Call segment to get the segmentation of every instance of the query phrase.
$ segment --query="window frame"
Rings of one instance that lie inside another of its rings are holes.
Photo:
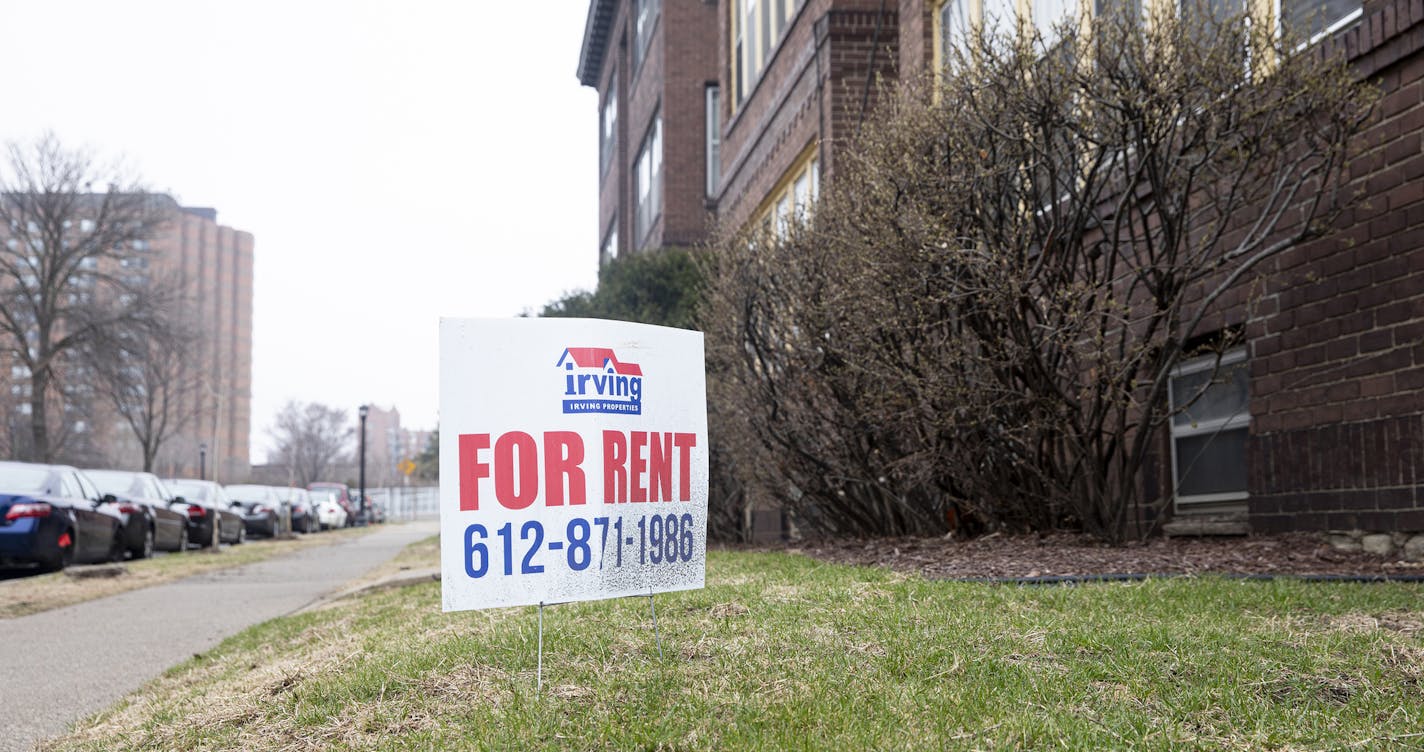
[[[661,111],[656,111],[642,140],[633,166],[634,228],[634,247],[641,249],[645,247],[653,229],[662,214],[661,190],[662,184],[662,122]],[[643,167],[645,157],[655,158],[654,164],[648,168],[646,201],[643,189],[644,184]]]
[[[1358,6],[1348,13],[1333,20],[1320,31],[1303,37],[1297,51],[1311,46],[1359,21],[1363,16],[1363,0],[1360,0]],[[1283,9],[1283,0],[1270,0],[1270,9],[1272,16],[1275,20],[1275,32],[1278,39],[1283,37],[1287,31]]]
[[[728,4],[728,80],[731,87],[730,111],[736,113],[758,85],[765,71],[806,4],[806,0],[732,0]]]
[[[814,212],[814,208],[819,198],[820,172],[819,143],[812,142],[798,154],[784,173],[780,176],[753,213],[749,226],[760,229],[775,237],[783,237],[792,223],[806,221]],[[798,184],[806,184],[808,193],[805,201],[799,200],[796,190]],[[781,208],[785,201],[789,201],[789,212],[782,213]]]
[[[705,143],[705,188],[707,199],[715,198],[720,187],[721,106],[720,85],[714,82],[708,82],[704,88]]]
[[[599,110],[600,134],[600,178],[606,177],[613,160],[613,155],[617,148],[618,102],[617,72],[616,68],[611,75],[609,86]]]
[[[1219,354],[1214,353],[1184,360],[1173,368],[1168,383],[1169,416],[1168,420],[1173,501],[1178,510],[1228,502],[1240,502],[1249,499],[1249,489],[1219,493],[1183,495],[1179,491],[1181,479],[1178,439],[1239,430],[1246,430],[1248,439],[1251,422],[1250,405],[1250,376],[1247,370],[1247,392],[1243,409],[1224,418],[1217,418],[1179,426],[1174,418],[1181,413],[1174,395],[1173,383],[1179,378],[1214,370],[1218,371],[1248,362],[1246,346],[1238,346]],[[1243,456],[1240,461],[1245,464],[1247,459]]]
[[[633,0],[630,10],[633,40],[632,59],[635,78],[641,71],[651,44],[655,29],[661,16],[661,0]]]
[[[618,240],[618,213],[616,207],[613,216],[609,222],[600,244],[600,267],[617,259],[619,255]]]

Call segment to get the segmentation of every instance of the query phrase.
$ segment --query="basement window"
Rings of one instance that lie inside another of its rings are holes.
[[[1174,371],[1170,384],[1172,458],[1176,501],[1179,509],[1195,504],[1236,501],[1247,498],[1247,474],[1245,453],[1249,430],[1249,366],[1244,348],[1236,348],[1221,355],[1213,354],[1185,361]]]

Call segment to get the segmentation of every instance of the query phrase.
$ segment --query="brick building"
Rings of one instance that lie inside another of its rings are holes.
[[[1163,435],[1163,466],[1155,481],[1175,498],[1174,515],[1188,522],[1211,515],[1219,530],[1335,530],[1424,531],[1424,142],[1424,0],[1246,0],[1333,53],[1345,55],[1362,79],[1377,83],[1383,95],[1378,118],[1362,138],[1347,175],[1364,200],[1340,219],[1337,234],[1279,255],[1266,270],[1267,288],[1248,309],[1243,302],[1217,316],[1218,325],[1242,328],[1246,345],[1228,355],[1213,391],[1221,410]],[[814,200],[821,180],[834,180],[835,152],[851,141],[865,111],[874,106],[877,77],[887,80],[937,69],[949,48],[985,22],[1016,18],[1045,30],[1057,18],[1087,5],[1069,0],[718,0],[667,0],[652,36],[654,55],[678,61],[677,78],[633,80],[635,122],[616,124],[612,160],[601,175],[604,257],[610,232],[624,252],[698,240],[684,207],[734,228],[760,224],[770,229]],[[627,40],[637,38],[635,17],[657,1],[591,0],[578,75],[608,103],[610,91],[629,91]],[[635,144],[645,131],[653,89],[662,93],[667,180],[654,184],[668,207],[663,217],[680,232],[654,231],[634,243],[627,233],[630,184],[637,187]],[[1211,376],[1207,364],[1188,362],[1173,377],[1179,390]],[[693,95],[700,80],[709,94],[700,104]]]
[[[712,219],[708,167],[717,163],[708,157],[709,112],[715,116],[718,93],[715,5],[699,0],[594,0],[590,5],[578,70],[580,81],[599,90],[600,263],[627,252],[667,246],[693,245],[705,239]]]

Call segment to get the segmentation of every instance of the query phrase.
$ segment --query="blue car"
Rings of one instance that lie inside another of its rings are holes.
[[[47,571],[59,570],[72,563],[86,563],[117,560],[124,554],[122,518],[113,508],[113,497],[103,495],[83,473],[71,466],[0,462],[0,566],[36,566]]]

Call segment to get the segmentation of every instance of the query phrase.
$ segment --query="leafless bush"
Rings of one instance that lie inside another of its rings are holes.
[[[937,85],[904,84],[853,145],[838,145],[835,180],[810,221],[778,237],[737,234],[720,241],[703,311],[717,414],[737,471],[757,493],[776,499],[822,531],[833,533],[939,533],[967,513],[993,527],[1044,529],[1071,524],[1113,541],[1150,531],[1167,497],[1141,483],[1154,441],[1171,415],[1164,392],[1173,369],[1199,342],[1221,344],[1241,322],[1241,300],[1263,260],[1326,232],[1345,200],[1339,181],[1347,145],[1364,124],[1373,98],[1339,61],[1264,34],[1247,20],[1181,20],[1163,15],[1145,22],[1117,17],[1057,29],[1052,45],[1038,35],[977,38]]]

